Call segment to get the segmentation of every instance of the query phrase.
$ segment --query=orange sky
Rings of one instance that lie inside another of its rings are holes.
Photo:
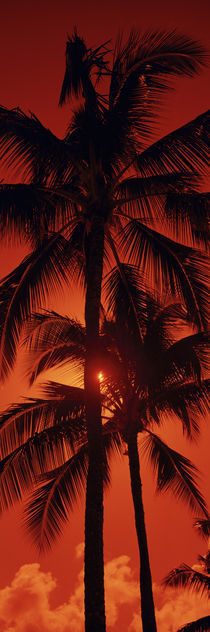
[[[133,26],[140,28],[178,28],[187,34],[198,39],[208,46],[209,21],[207,0],[177,0],[174,4],[162,1],[148,0],[144,3],[136,1],[109,0],[105,3],[64,0],[25,1],[7,0],[1,10],[0,66],[1,86],[0,103],[8,107],[18,106],[26,111],[31,110],[58,135],[63,135],[69,117],[68,106],[59,110],[57,105],[64,69],[64,58],[66,34],[72,32],[74,24],[91,47],[117,35],[119,28],[127,31]],[[192,530],[192,519],[185,507],[164,496],[160,499],[154,498],[152,477],[144,464],[143,473],[146,517],[153,578],[158,583],[166,572],[181,561],[194,564],[198,552],[204,551],[205,547]],[[127,457],[123,457],[125,462],[113,464],[113,489],[105,496],[105,557],[107,561],[122,555],[128,555],[135,580],[138,580],[138,559],[129,489]],[[63,537],[49,555],[40,560],[42,570],[51,572],[58,582],[57,587],[52,594],[52,602],[55,606],[67,599],[74,588],[81,563],[75,556],[75,548],[83,539],[83,521],[84,507],[82,503],[75,512]],[[201,76],[193,80],[180,80],[176,82],[176,92],[171,93],[167,99],[161,122],[159,136],[193,118],[208,108],[209,100],[207,90],[209,73],[206,69]],[[0,577],[0,605],[1,601],[1,588],[9,584],[21,565],[37,562],[37,557],[20,526],[20,510],[12,511],[1,520],[0,555],[1,562]],[[196,462],[202,471],[202,491],[209,495],[210,488],[208,478],[208,457],[207,453],[209,430],[204,422],[202,436],[198,447],[194,446],[186,447],[185,453]],[[0,276],[4,276],[22,256],[19,248],[12,250],[2,249],[0,256]],[[1,391],[1,407],[22,391],[19,373]],[[127,604],[111,629],[115,632],[120,629],[125,632],[131,619],[132,606],[136,612],[138,607]],[[77,295],[75,301],[72,294],[62,307],[64,311],[71,310],[75,316],[81,305]],[[174,447],[184,451],[183,444],[173,426],[167,437]],[[5,632],[1,625],[1,612],[0,608],[0,632]],[[29,632],[29,628],[20,628],[25,632]]]

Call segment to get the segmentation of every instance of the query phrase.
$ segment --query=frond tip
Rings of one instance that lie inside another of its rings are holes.
[[[191,622],[187,624],[183,627],[178,630],[177,632],[209,632],[210,628],[210,615],[209,617],[208,615]]]
[[[25,509],[25,524],[32,536],[34,542],[41,552],[48,549],[56,538],[62,531],[63,524],[69,520],[69,510],[72,510],[74,503],[81,494],[84,488],[87,474],[87,444],[86,444],[61,467],[47,474],[43,479],[43,484],[32,495]]]
[[[208,597],[210,594],[210,576],[202,572],[193,569],[185,564],[183,564],[179,567],[174,569],[164,578],[163,583],[166,586],[176,587],[183,588],[189,588],[196,592],[202,593],[207,593]]]
[[[148,436],[145,437],[143,447],[145,452],[149,454],[154,471],[157,475],[157,492],[171,490],[177,498],[183,499],[193,512],[199,509],[207,516],[207,511],[205,502],[196,484],[195,479],[197,472],[197,470],[190,460],[180,454],[171,448],[160,439],[160,437],[147,430]]]

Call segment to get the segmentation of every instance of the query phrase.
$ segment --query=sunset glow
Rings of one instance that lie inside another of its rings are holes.
[[[88,2],[11,0],[1,8],[0,187],[0,223],[2,227],[0,263],[0,631],[25,632],[67,632],[144,632],[142,610],[151,610],[151,626],[146,632],[174,632],[191,621],[210,614],[206,593],[163,585],[163,578],[183,563],[203,574],[209,542],[200,533],[198,523],[207,516],[210,493],[209,460],[210,423],[207,412],[206,259],[207,205],[206,162],[209,71],[204,52],[209,48],[209,1],[169,2],[165,0]],[[89,596],[89,616],[93,618],[94,600],[104,588],[95,578],[104,576],[105,580],[106,627],[85,629],[84,584]],[[139,569],[144,567],[145,592]]]

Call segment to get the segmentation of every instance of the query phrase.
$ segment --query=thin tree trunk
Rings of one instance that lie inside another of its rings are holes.
[[[103,220],[96,216],[92,222],[91,231],[88,238],[87,267],[87,285],[85,311],[86,329],[86,344],[85,385],[87,427],[89,452],[89,461],[86,496],[85,532],[85,632],[105,632],[106,627],[105,618],[104,575],[103,544],[103,478],[104,456],[102,437],[101,406],[100,399],[100,386],[98,376],[99,322],[103,265],[104,237],[104,229]]]
[[[140,474],[140,466],[137,442],[137,435],[135,434],[128,438],[128,450],[131,486],[135,515],[135,523],[139,549],[140,561],[140,589],[141,613],[143,632],[157,632],[155,613],[152,589],[152,582],[149,559],[144,513],[142,494],[142,486]]]

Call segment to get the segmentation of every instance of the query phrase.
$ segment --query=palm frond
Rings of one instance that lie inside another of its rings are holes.
[[[70,516],[69,512],[71,511],[75,502],[83,491],[86,482],[88,461],[87,452],[87,444],[79,449],[77,453],[67,460],[64,465],[48,474],[42,486],[34,492],[25,508],[25,524],[30,533],[35,544],[40,550],[47,550],[56,538],[62,531],[63,526]]]
[[[139,155],[136,161],[136,165],[142,176],[150,176],[160,174],[166,174],[175,171],[179,172],[183,170],[191,172],[199,171],[203,170],[204,165],[208,165],[208,139],[209,117],[209,111],[207,111],[185,125],[172,132],[153,144]]]
[[[161,421],[161,414],[174,414],[182,423],[183,432],[187,434],[190,439],[199,432],[199,426],[200,416],[209,412],[209,398],[208,394],[209,388],[209,381],[204,379],[200,385],[193,381],[188,383],[180,383],[175,380],[174,383],[163,385],[158,389],[150,389],[148,397],[142,400],[139,407],[139,414],[144,420],[146,414],[146,420],[148,425],[148,418],[159,424]]]
[[[108,313],[112,313],[114,317],[123,322],[123,317],[125,323],[132,320],[135,316],[142,325],[144,322],[146,307],[146,298],[145,287],[142,282],[140,277],[138,268],[130,264],[126,264],[121,262],[119,267],[115,266],[106,277],[103,288],[106,298]]]
[[[49,129],[45,128],[34,114],[28,116],[20,109],[8,109],[2,106],[0,108],[0,155],[6,162],[8,166],[16,166],[19,170],[24,171],[25,175],[32,177],[37,170],[43,169],[44,177],[45,178],[61,169],[65,170],[69,162],[72,163],[73,157],[69,144],[55,136]]]
[[[56,424],[32,435],[22,444],[1,460],[0,465],[0,485],[1,495],[0,512],[7,508],[18,500],[21,500],[27,490],[35,485],[36,478],[44,474],[48,471],[61,466],[75,451],[76,445],[80,442],[86,440],[86,435],[84,421],[82,418],[71,420],[66,419],[58,421],[56,417],[56,409],[54,413]]]
[[[45,400],[39,398],[35,399],[30,399],[26,402],[22,403],[14,404],[0,414],[0,437],[1,457],[5,456],[27,441],[30,436],[34,436],[39,431],[51,425],[54,416],[53,407],[53,402],[48,402]]]
[[[195,528],[196,528],[201,536],[208,539],[210,536],[210,519],[208,518],[204,518],[206,519],[197,519],[194,523]]]
[[[157,475],[157,490],[158,492],[170,490],[174,493],[176,497],[185,501],[193,512],[194,511],[201,509],[206,516],[207,512],[205,502],[197,486],[195,479],[197,475],[197,470],[190,460],[180,454],[171,448],[160,439],[161,438],[147,429],[148,436],[144,440],[143,447],[145,452],[148,453],[152,463],[154,471]]]
[[[26,328],[26,343],[30,351],[29,356],[29,366],[28,373],[30,376],[31,385],[41,372],[55,366],[62,365],[71,362],[76,367],[83,367],[85,355],[85,331],[81,324],[74,320],[52,311],[46,311],[39,313],[34,313],[31,318]]]
[[[68,423],[69,433],[72,431],[72,442],[74,439],[74,432],[78,435],[80,428],[84,433],[84,391],[78,387],[73,387],[67,386],[54,382],[48,382],[43,385],[44,398],[30,399],[24,403],[14,404],[1,414],[0,419],[0,453],[2,458],[24,444],[32,437],[52,426],[62,424],[63,420]]]
[[[116,45],[109,97],[109,114],[113,117],[112,125],[114,134],[123,137],[128,141],[129,137],[138,150],[143,142],[151,132],[151,122],[158,111],[159,103],[165,91],[171,84],[171,77],[178,75],[193,76],[204,65],[206,56],[204,50],[201,45],[175,32],[148,32],[141,34],[133,29],[125,45],[121,36],[119,37]]]
[[[70,513],[77,498],[81,495],[86,481],[88,464],[88,455],[87,440],[84,433],[79,442],[75,445],[76,451],[66,463],[53,471],[49,471],[46,475],[42,477],[43,485],[35,491],[26,507],[25,514],[25,523],[32,536],[34,543],[38,546],[40,550],[45,550],[50,547],[53,542],[62,531],[63,526],[66,521],[70,519]],[[122,452],[122,441],[119,433],[115,427],[110,421],[103,425],[103,438],[105,450],[105,457],[103,474],[104,478],[104,484],[108,485],[110,481],[110,475],[108,462],[113,454]]]
[[[167,586],[185,588],[190,588],[196,592],[200,592],[201,594],[206,593],[209,595],[210,587],[210,576],[208,575],[193,569],[186,564],[182,564],[181,566],[172,570],[164,579],[164,585]]]
[[[201,373],[204,371],[208,371],[209,367],[209,339],[206,332],[201,332],[184,337],[170,345],[170,346],[162,355],[160,359],[161,371],[163,380],[169,380],[172,375],[176,376],[176,379],[193,378],[199,382],[201,379]]]
[[[198,177],[196,173],[191,174],[183,172],[171,173],[162,175],[154,175],[147,177],[133,177],[125,178],[116,186],[117,198],[117,205],[124,205],[130,217],[141,217],[146,220],[157,216],[161,217],[165,208],[165,197],[169,203],[171,193],[171,199],[175,199],[176,194],[178,195],[182,190],[192,192],[193,188],[198,185]],[[169,214],[168,205],[167,208]]]
[[[76,320],[52,310],[43,310],[37,314],[36,312],[32,313],[31,317],[26,326],[26,332],[25,343],[29,349],[46,349],[57,341],[64,342],[69,342],[80,344],[84,350],[85,340],[85,328]]]
[[[5,239],[14,239],[18,236],[19,240],[22,237],[30,241],[33,245],[41,242],[42,237],[59,226],[61,218],[64,226],[74,214],[74,203],[81,203],[82,198],[80,192],[74,186],[50,187],[38,185],[34,183],[28,184],[18,184],[4,184],[0,185],[0,223],[1,237]]]
[[[193,76],[204,65],[207,58],[207,53],[199,42],[194,41],[175,31],[168,32],[164,31],[148,31],[142,34],[132,29],[125,45],[121,36],[118,38],[115,49],[114,60],[110,90],[110,103],[113,104],[118,101],[123,89],[131,76],[137,74],[138,78],[142,73],[148,80],[148,88],[152,89],[152,79],[156,77],[163,77],[180,75],[189,76]],[[161,83],[159,83],[159,90],[161,90]]]
[[[68,279],[70,274],[71,254],[68,241],[59,234],[55,234],[49,239],[45,239],[40,247],[34,252],[25,258],[21,264],[12,272],[6,277],[2,281],[0,285],[1,325],[1,340],[0,353],[1,375],[3,380],[14,365],[16,354],[16,350],[21,330],[25,321],[30,315],[33,309],[42,305],[46,300],[50,290],[58,290],[62,283]]]
[[[209,193],[200,193],[195,191],[187,192],[182,188],[180,192],[174,191],[169,191],[167,195],[166,203],[164,208],[167,219],[173,231],[175,239],[182,240],[186,243],[190,240],[194,245],[198,244],[198,245],[207,247],[209,242],[209,223],[210,201],[210,197]]]
[[[189,623],[184,625],[185,626],[181,628],[176,632],[209,632],[210,628],[210,616],[207,615]]]
[[[166,291],[170,288],[171,293],[177,297],[177,294],[185,303],[191,317],[200,329],[207,326],[208,319],[207,314],[208,312],[207,308],[208,296],[206,267],[207,259],[201,252],[177,243],[146,226],[137,219],[134,219],[128,223],[122,232],[121,239],[121,243],[124,250],[129,251],[134,260],[134,263],[139,266],[147,281],[149,280],[159,288]]]

